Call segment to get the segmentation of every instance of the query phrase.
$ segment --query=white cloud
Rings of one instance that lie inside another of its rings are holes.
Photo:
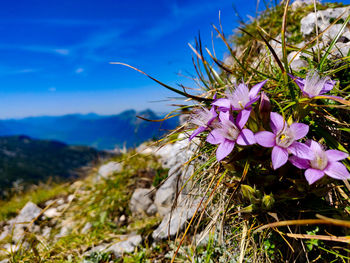
[[[62,55],[67,55],[71,52],[67,49],[54,49],[55,52]]]
[[[84,68],[79,67],[79,68],[76,69],[75,72],[77,74],[83,73],[84,72]]]

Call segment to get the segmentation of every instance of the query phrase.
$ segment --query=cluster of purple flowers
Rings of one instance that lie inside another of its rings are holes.
[[[338,161],[348,158],[348,154],[337,150],[329,150],[325,151],[322,146],[317,141],[308,140],[305,144],[298,141],[306,136],[309,130],[309,126],[302,123],[296,123],[286,122],[283,116],[275,112],[270,112],[270,123],[271,131],[260,131],[254,134],[250,129],[245,128],[251,114],[253,105],[261,96],[260,105],[260,113],[265,109],[262,108],[270,108],[269,101],[265,93],[258,94],[267,81],[267,80],[255,85],[249,90],[247,85],[243,83],[239,84],[234,90],[226,90],[224,98],[217,99],[215,97],[210,110],[203,108],[197,111],[192,115],[191,122],[199,127],[190,135],[190,140],[205,130],[210,130],[206,140],[211,144],[219,145],[216,151],[216,157],[219,162],[229,155],[237,144],[243,146],[255,144],[265,147],[272,148],[271,158],[273,170],[281,167],[289,161],[295,166],[301,169],[306,169],[305,176],[310,185],[321,178],[326,174],[331,177],[337,179],[345,180],[350,178],[350,174],[344,165]],[[310,98],[323,94],[331,90],[336,83],[328,78],[320,78],[317,73],[308,74],[306,79],[296,78],[291,76],[299,87],[304,95]]]

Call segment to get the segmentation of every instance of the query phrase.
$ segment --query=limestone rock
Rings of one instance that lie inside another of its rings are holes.
[[[34,219],[41,213],[42,209],[40,208],[35,204],[31,202],[28,202],[22,209],[18,215],[14,220],[13,223],[16,224],[25,223],[29,223]]]
[[[312,0],[295,0],[291,5],[291,9],[294,10],[295,10],[303,6],[312,5],[314,4],[314,1]],[[316,1],[316,3],[319,3],[319,1]]]
[[[115,257],[119,258],[125,253],[132,253],[138,245],[142,242],[142,238],[140,235],[132,234],[130,235],[124,236],[123,240],[111,245],[105,243],[95,247],[84,253],[85,255],[89,255],[94,252],[112,252],[115,256]]]
[[[181,171],[182,166],[181,164],[177,164],[170,169],[168,174],[168,178],[166,180],[156,192],[154,202],[157,207],[158,211],[161,216],[164,216],[170,212],[173,203],[177,192],[178,192],[181,186],[180,181],[180,177],[182,173],[182,169]]]
[[[53,218],[59,216],[60,214],[57,210],[56,208],[50,208],[46,210],[43,214],[46,218]]]
[[[333,20],[341,16],[345,11],[345,14],[341,17],[344,21],[349,14],[350,16],[350,10],[345,7],[341,7],[339,8],[331,8],[321,11],[317,11],[317,16],[314,11],[308,14],[308,15],[301,19],[301,33],[305,36],[309,35],[315,31],[316,23],[316,19],[319,33],[324,30],[331,24]],[[328,30],[325,33],[322,37],[322,39],[328,42],[333,39],[335,35],[340,31],[341,24],[335,24]],[[342,33],[348,35],[349,30],[350,29],[346,28]]]
[[[188,220],[192,218],[200,202],[200,199],[188,199],[183,201],[179,206],[175,208],[173,212],[166,215],[163,219],[161,223],[156,230],[152,233],[152,237],[156,240],[160,240],[165,239],[169,236],[172,237],[176,235],[180,230],[182,230]]]
[[[146,214],[151,216],[156,214],[157,212],[157,206],[155,204],[151,204],[148,209],[147,208]]]
[[[82,234],[84,234],[88,233],[92,226],[93,225],[89,222],[87,222],[84,226],[81,231]]]
[[[53,229],[49,228],[51,227],[45,226],[42,231],[42,236],[47,239],[50,237],[51,231]]]
[[[126,240],[115,243],[106,250],[112,252],[116,257],[120,257],[125,253],[132,253],[135,249],[142,241],[142,237],[139,235],[131,235],[127,236]]]
[[[192,165],[185,167],[184,168],[182,163],[178,163],[169,170],[168,177],[166,180],[157,191],[155,195],[155,199],[154,202],[157,207],[158,213],[162,216],[164,216],[170,212],[177,193],[179,193],[182,187],[186,182],[193,172],[194,168]],[[191,186],[190,182],[181,192],[180,197],[186,194]]]
[[[150,197],[150,193],[152,189],[142,188],[138,188],[137,190],[136,188],[132,196],[129,204],[131,212],[134,214],[144,214],[152,204],[153,202],[151,198]]]
[[[300,53],[297,53],[295,50],[288,55],[288,61],[290,62],[295,55],[297,55],[296,56],[291,63],[290,66],[293,70],[297,71],[304,67],[307,67],[308,65],[308,64],[306,60],[302,58]],[[301,54],[304,56],[306,56],[305,54]]]
[[[103,165],[99,168],[98,175],[98,176],[103,178],[105,179],[109,177],[112,174],[116,172],[120,172],[122,170],[122,166],[121,163],[116,162],[112,161],[113,162],[108,162],[108,163]]]

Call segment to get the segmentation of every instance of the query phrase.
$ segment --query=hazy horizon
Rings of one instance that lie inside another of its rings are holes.
[[[13,117],[3,118],[0,115],[0,120],[18,120],[30,118],[49,117],[59,117],[73,115],[80,115],[82,116],[95,115],[99,116],[104,117],[112,116],[121,114],[127,111],[131,111],[133,110],[137,112],[138,113],[148,110],[150,110],[158,116],[168,114],[168,112],[166,111],[157,111],[151,108],[146,108],[139,110],[138,110],[131,108],[124,108],[126,109],[120,111],[107,113],[91,112],[93,111],[87,112],[73,112],[58,114],[46,114],[30,115],[17,117]]]

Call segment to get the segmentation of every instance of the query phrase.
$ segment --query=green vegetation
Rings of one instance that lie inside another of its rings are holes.
[[[69,146],[63,143],[55,141],[36,140],[25,136],[10,136],[8,137],[0,137],[0,198],[9,197],[26,189],[28,185],[37,184],[40,182],[57,181],[78,178],[80,168],[99,162],[99,158],[108,157],[109,155],[103,152],[100,152],[92,148],[83,146]],[[13,186],[17,184],[19,189]]]
[[[14,262],[80,262],[85,251],[104,242],[117,242],[121,235],[131,232],[137,232],[146,238],[159,223],[159,219],[155,217],[137,218],[131,217],[128,205],[131,195],[136,186],[140,184],[146,171],[155,171],[159,175],[165,172],[154,156],[135,155],[134,151],[125,155],[111,159],[123,163],[123,171],[112,175],[107,179],[101,179],[97,180],[96,171],[92,171],[90,176],[80,181],[75,182],[72,186],[58,185],[50,189],[42,187],[21,197],[17,197],[1,204],[0,217],[4,219],[17,212],[29,199],[42,207],[44,202],[49,199],[62,197],[69,194],[73,194],[74,198],[62,215],[58,217],[49,239],[32,234],[23,241],[29,243],[29,249],[23,248],[11,254],[10,259]],[[89,262],[107,262],[109,258],[116,260],[113,255],[106,253],[100,253],[96,252],[85,259]],[[71,233],[53,242],[53,237],[59,233],[60,226],[70,225],[72,228]],[[81,230],[88,221],[92,225],[91,230],[85,234],[81,234]],[[125,221],[118,220],[122,215],[126,217]],[[47,221],[40,221],[40,225],[45,226]]]

